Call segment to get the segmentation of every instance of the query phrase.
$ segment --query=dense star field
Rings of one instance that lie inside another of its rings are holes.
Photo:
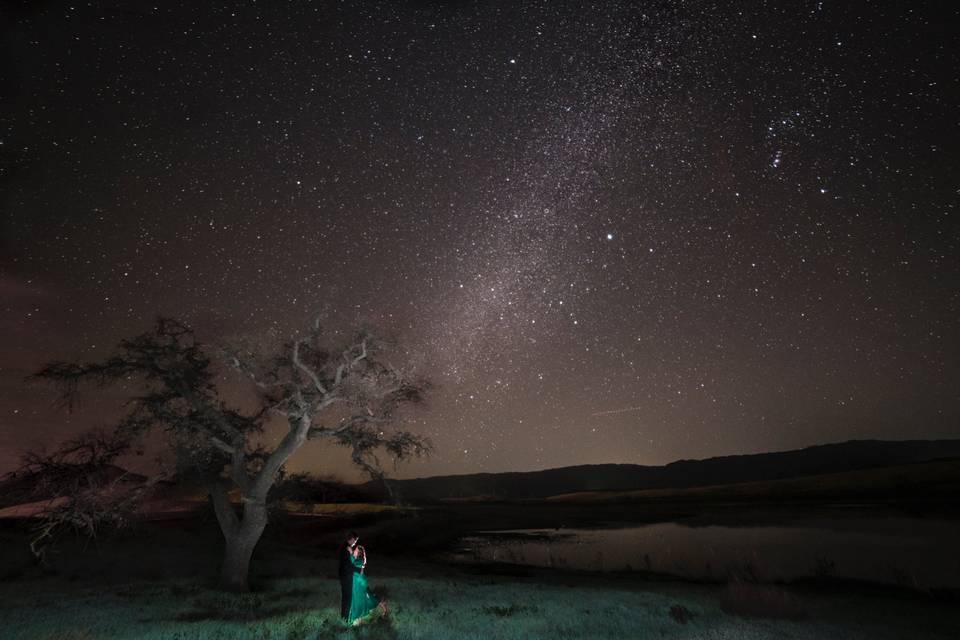
[[[529,469],[598,462],[664,463],[675,459],[789,448],[854,438],[954,437],[960,420],[958,120],[960,57],[950,3],[862,2],[545,2],[88,2],[4,4],[0,134],[0,472],[13,468],[19,450],[109,419],[112,404],[94,399],[71,418],[51,410],[49,389],[22,385],[23,378],[49,359],[100,359],[120,337],[147,330],[158,312],[184,319],[206,339],[299,327],[321,310],[340,323],[372,322],[410,346],[437,387],[412,428],[434,439],[435,456],[400,468],[400,475]],[[293,459],[295,468],[342,471],[342,459],[309,445]]]

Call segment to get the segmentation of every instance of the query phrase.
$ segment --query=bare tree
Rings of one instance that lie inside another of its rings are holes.
[[[127,472],[114,465],[117,458],[130,450],[129,440],[114,433],[92,431],[65,442],[51,452],[27,451],[21,457],[21,465],[13,474],[28,491],[18,497],[21,502],[41,502],[30,542],[31,551],[41,564],[46,564],[49,550],[64,532],[73,531],[95,541],[103,530],[115,531],[127,528],[133,523],[136,508],[160,477],[143,478]]]
[[[60,403],[72,408],[80,381],[91,380],[100,384],[137,377],[144,383],[145,393],[132,399],[132,409],[118,426],[118,432],[134,437],[154,428],[164,428],[181,470],[187,470],[205,484],[226,542],[220,584],[228,590],[247,590],[251,556],[268,522],[267,497],[288,459],[309,439],[324,439],[349,448],[353,462],[373,477],[383,477],[378,451],[397,461],[430,452],[430,442],[407,431],[389,430],[403,405],[421,402],[427,384],[385,361],[383,345],[369,332],[358,332],[347,339],[328,341],[317,322],[305,335],[270,347],[242,345],[212,349],[197,342],[191,329],[175,320],[160,318],[154,331],[121,342],[118,354],[101,363],[83,364],[54,362],[35,375],[60,384]],[[211,358],[215,356],[250,380],[256,390],[256,409],[246,412],[229,407],[222,398]],[[273,416],[283,419],[286,431],[277,446],[267,449],[258,442],[264,427]],[[243,505],[239,514],[228,497],[233,489],[239,492]]]

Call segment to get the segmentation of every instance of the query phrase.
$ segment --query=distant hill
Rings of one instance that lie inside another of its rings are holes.
[[[792,451],[718,457],[701,460],[681,460],[662,466],[619,464],[582,465],[528,472],[488,473],[442,476],[392,481],[406,501],[423,502],[464,499],[507,500],[541,499],[562,494],[617,491],[622,492],[657,489],[676,489],[767,481],[843,472],[960,457],[960,439],[892,441],[864,440],[814,446]],[[376,483],[367,483],[366,487],[375,491]]]
[[[580,492],[549,497],[548,501],[559,503],[592,504],[651,501],[734,502],[772,500],[776,501],[841,500],[901,500],[915,502],[919,499],[923,501],[960,501],[960,459],[948,459],[783,479],[675,489],[650,489],[627,491]]]

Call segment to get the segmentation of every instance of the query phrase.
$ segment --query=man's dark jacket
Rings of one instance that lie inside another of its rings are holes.
[[[350,611],[352,591],[353,575],[359,571],[353,563],[349,548],[345,541],[340,547],[338,552],[339,562],[339,566],[338,570],[341,587],[341,616],[346,619]]]

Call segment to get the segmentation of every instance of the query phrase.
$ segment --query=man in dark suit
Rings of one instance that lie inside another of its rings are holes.
[[[347,533],[345,542],[341,545],[338,552],[339,562],[339,568],[338,570],[341,588],[341,615],[343,619],[347,619],[350,611],[353,581],[353,574],[359,571],[354,565],[352,561],[351,553],[358,540],[358,535],[354,530]]]

